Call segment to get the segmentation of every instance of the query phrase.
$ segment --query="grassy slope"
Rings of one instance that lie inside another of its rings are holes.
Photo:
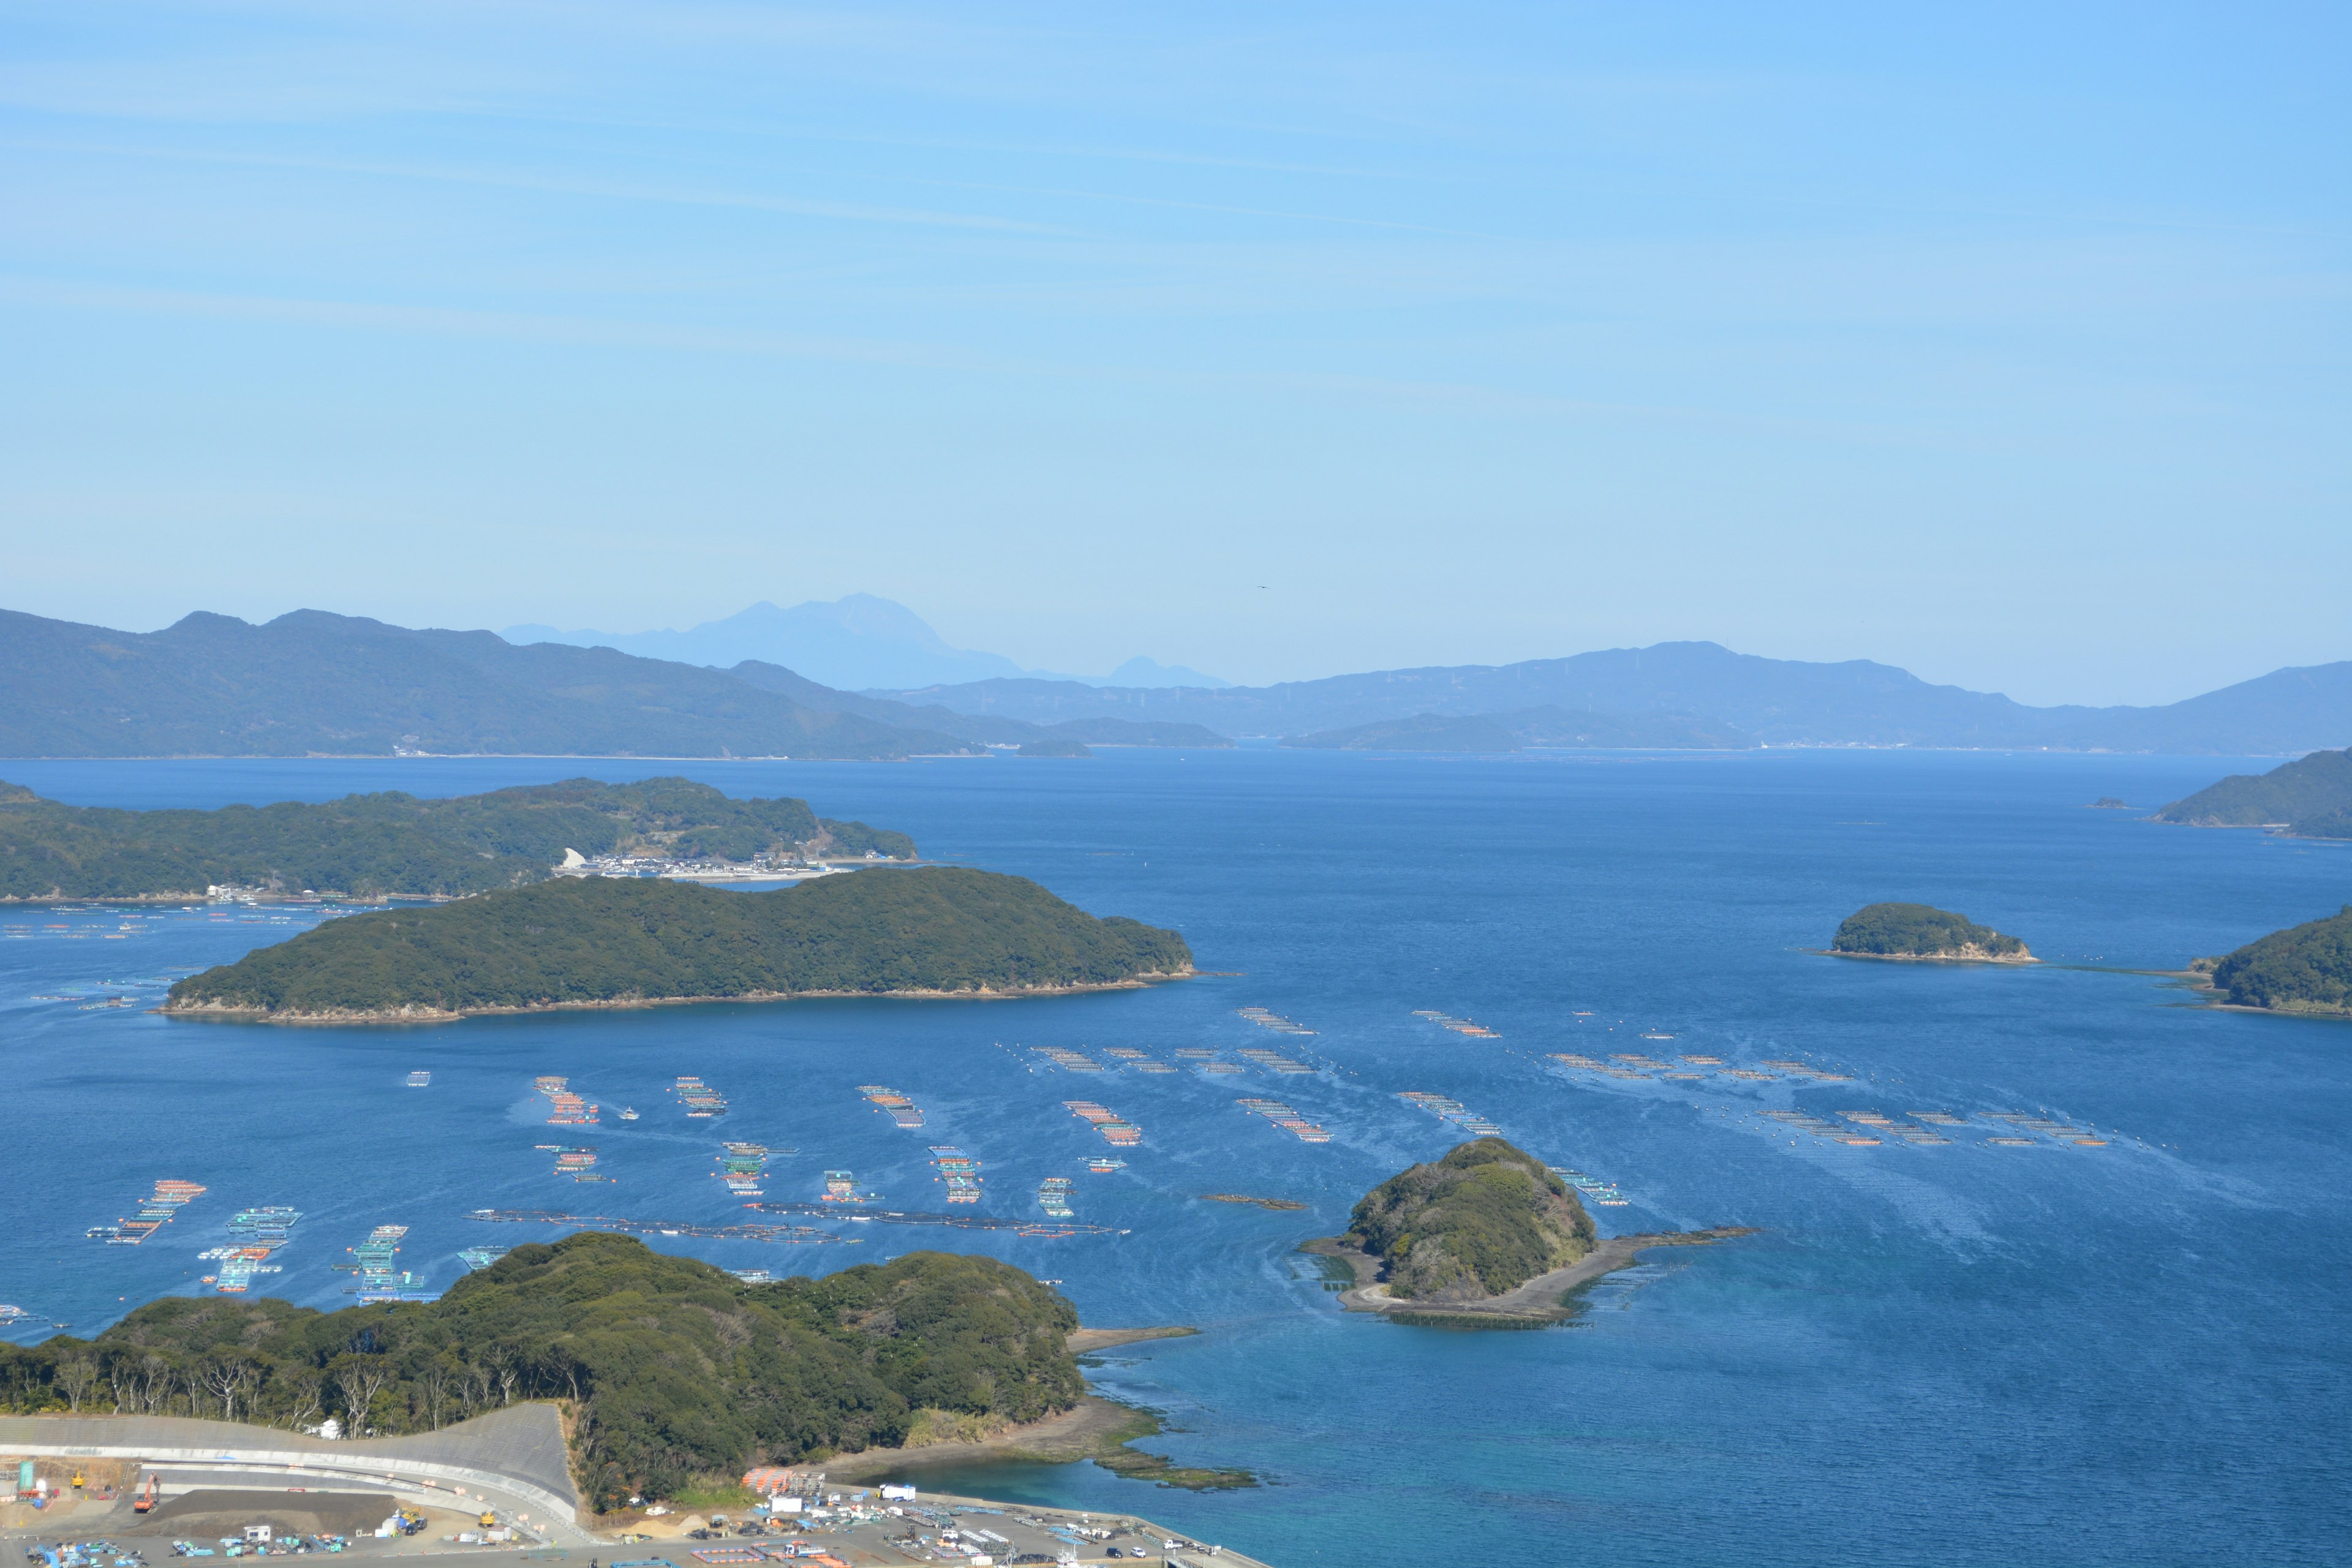
[[[1120,918],[1097,920],[1026,879],[963,868],[869,870],[768,892],[741,893],[667,881],[571,878],[429,908],[348,917],[179,983],[170,995],[174,1008],[209,1005],[290,1013],[413,1009],[445,1011],[669,997],[720,997],[762,994],[998,990],[1104,984],[1190,969],[1191,952],[1177,934]]]

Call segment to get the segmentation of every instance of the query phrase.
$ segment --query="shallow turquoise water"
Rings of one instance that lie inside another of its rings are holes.
[[[1088,763],[9,763],[6,776],[80,804],[207,805],[393,787],[443,794],[573,773],[680,773],[911,831],[929,854],[1032,876],[1088,908],[1180,926],[1214,977],[1140,993],[1013,1004],[818,1003],[479,1021],[440,1028],[320,1031],[185,1023],[31,998],[220,961],[293,927],[200,914],[144,919],[7,910],[0,947],[0,1026],[9,1040],[0,1297],[91,1329],[159,1291],[192,1289],[236,1208],[277,1202],[306,1212],[273,1290],[325,1308],[344,1303],[335,1263],[377,1223],[408,1224],[402,1265],[446,1286],[458,1248],[560,1234],[467,1222],[478,1206],[544,1207],[720,1223],[740,1215],[709,1172],[721,1136],[778,1144],[768,1195],[814,1199],[824,1168],[845,1167],[897,1205],[937,1207],[925,1146],[952,1142],[985,1161],[987,1215],[1032,1216],[1041,1178],[1071,1176],[1079,1217],[1129,1232],[1102,1238],[840,1227],[855,1246],[659,1241],[732,1267],[822,1270],[925,1245],[991,1251],[1061,1281],[1089,1323],[1192,1322],[1206,1331],[1107,1357],[1099,1381],[1170,1414],[1178,1458],[1258,1469],[1268,1488],[1208,1497],[1144,1489],[1085,1466],[989,1472],[971,1487],[1144,1511],[1279,1563],[1441,1554],[1509,1563],[1976,1563],[2005,1555],[2096,1563],[2340,1562],[2352,1460],[2352,1223],[2345,1218],[2352,1026],[2200,1011],[2143,974],[2336,909],[2352,892],[2346,850],[2161,826],[2082,805],[2108,793],[2150,807],[2242,766],[2214,760],[1829,752],[1669,758],[1397,759],[1250,751],[1105,754]],[[1596,1212],[1609,1231],[1739,1223],[1764,1234],[1614,1276],[1576,1328],[1538,1333],[1454,1333],[1343,1318],[1292,1248],[1337,1228],[1365,1186],[1459,1137],[1396,1093],[1454,1095],[1544,1157],[1618,1181],[1633,1203]],[[1958,907],[2070,966],[2021,972],[1851,964],[1807,954],[1857,904],[1887,897]],[[2049,1112],[2111,1138],[2107,1148],[1940,1146],[1790,1144],[1756,1109]],[[1048,1072],[1026,1047],[1282,1048],[1326,1065],[1310,1078]],[[1547,1052],[1806,1059],[1851,1083],[1620,1080],[1563,1070]],[[112,1248],[81,1238],[167,1175],[210,1189],[147,1246]],[[1083,1169],[1102,1144],[1059,1102],[1098,1099],[1146,1130],[1117,1175]],[[548,1072],[641,1121],[550,1129],[530,1080]],[[1238,1094],[1281,1097],[1333,1131],[1311,1147],[1234,1108]],[[724,1122],[687,1121],[666,1090],[678,1073],[701,1075],[733,1101]],[[612,1185],[559,1181],[537,1142],[594,1143]],[[911,1093],[931,1125],[900,1132],[854,1092],[877,1080]],[[1318,1031],[1298,1042],[1266,1036],[1234,1012],[1267,1005]],[[1417,1007],[1475,1016],[1503,1038],[1464,1040],[1411,1016]],[[1212,1190],[1300,1198],[1305,1215],[1202,1204]]]

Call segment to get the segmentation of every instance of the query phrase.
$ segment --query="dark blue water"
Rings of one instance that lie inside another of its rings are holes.
[[[1221,1496],[1149,1491],[1084,1465],[961,1476],[968,1488],[1146,1512],[1279,1563],[1353,1559],[1631,1563],[2329,1563],[2350,1557],[2352,1026],[2202,1011],[2145,974],[2335,910],[2352,895],[2352,857],[2255,835],[2165,828],[2083,804],[2107,794],[2149,807],[2246,765],[2204,760],[1834,752],[1669,759],[1407,760],[1255,751],[907,765],[452,763],[7,763],[8,776],[76,803],[208,805],[391,787],[445,794],[590,770],[611,778],[673,771],[911,831],[929,854],[1033,876],[1087,908],[1181,927],[1215,977],[1137,994],[997,1004],[819,1003],[486,1020],[437,1028],[331,1031],[196,1024],[26,998],[224,960],[294,928],[199,912],[146,918],[8,910],[0,952],[0,1025],[9,1040],[0,1297],[92,1329],[155,1293],[194,1288],[235,1208],[274,1202],[306,1211],[275,1289],[321,1308],[344,1304],[336,1262],[377,1223],[410,1225],[401,1263],[446,1286],[461,1247],[553,1236],[466,1220],[479,1206],[529,1206],[720,1223],[740,1216],[709,1173],[720,1136],[779,1144],[769,1195],[809,1199],[839,1166],[901,1206],[937,1207],[924,1146],[953,1142],[986,1162],[987,1215],[1032,1215],[1041,1178],[1073,1177],[1079,1216],[1130,1234],[1072,1239],[837,1226],[855,1245],[658,1242],[732,1267],[824,1270],[924,1245],[987,1250],[1060,1281],[1092,1324],[1195,1323],[1205,1332],[1110,1357],[1098,1381],[1169,1414],[1179,1459],[1255,1468],[1271,1485]],[[1595,1211],[1612,1232],[1736,1222],[1763,1234],[1612,1277],[1574,1329],[1455,1333],[1343,1317],[1292,1248],[1336,1229],[1365,1187],[1459,1137],[1394,1096],[1409,1089],[1457,1096],[1542,1156],[1620,1182],[1633,1205]],[[2025,972],[1858,964],[1809,955],[1856,905],[1894,897],[1958,908],[2065,963]],[[1944,1148],[1792,1143],[1756,1110],[2044,1112],[2100,1131],[2107,1147],[1985,1145],[1981,1121]],[[1040,1071],[1025,1047],[1087,1048],[1292,1047],[1328,1067],[1310,1079]],[[1554,1051],[1806,1059],[1853,1082],[1609,1080],[1548,1061]],[[211,1189],[144,1247],[84,1242],[163,1175]],[[575,1132],[547,1127],[530,1081],[546,1072],[644,1120]],[[1103,1144],[1059,1105],[1099,1099],[1148,1133],[1116,1175],[1083,1169]],[[1242,1093],[1284,1098],[1335,1133],[1310,1147],[1233,1107]],[[709,1079],[735,1109],[718,1125],[686,1121],[665,1089],[682,1072]],[[559,1181],[533,1143],[595,1143],[612,1185]],[[913,1094],[932,1124],[899,1132],[854,1092],[877,1080]],[[1467,1041],[1412,1017],[1417,1007],[1472,1016],[1504,1037]],[[1197,1202],[1216,1190],[1306,1200],[1305,1215]],[[1287,1042],[1235,1016],[1257,1004],[1319,1031]]]

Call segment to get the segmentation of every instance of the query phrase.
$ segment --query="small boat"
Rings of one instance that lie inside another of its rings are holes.
[[[624,1107],[619,1112],[619,1119],[624,1121],[633,1121],[639,1119],[639,1114],[632,1108]]]

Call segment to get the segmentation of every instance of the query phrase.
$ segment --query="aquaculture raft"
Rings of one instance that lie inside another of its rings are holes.
[[[682,1076],[676,1079],[673,1093],[684,1108],[688,1118],[706,1119],[725,1114],[729,1108],[725,1098],[697,1077]]]
[[[820,1217],[860,1223],[943,1227],[964,1230],[1009,1231],[1030,1237],[1061,1237],[1080,1235],[1128,1235],[1128,1230],[1073,1221],[1045,1222],[992,1217],[970,1214],[953,1214],[869,1208],[848,1211],[827,1208],[824,1205],[771,1201],[744,1206],[761,1213]]]
[[[1117,1147],[1133,1146],[1140,1143],[1143,1135],[1139,1129],[1097,1103],[1086,1100],[1070,1100],[1063,1103],[1076,1116],[1088,1121],[1106,1142]]]
[[[1402,1091],[1398,1097],[1479,1136],[1501,1136],[1501,1130],[1483,1115],[1470,1110],[1460,1102],[1446,1097],[1425,1091]]]
[[[717,1158],[719,1168],[712,1173],[723,1181],[732,1195],[747,1197],[765,1196],[761,1184],[771,1151],[765,1146],[746,1142],[726,1142]]]
[[[355,1294],[362,1303],[429,1300],[436,1293],[419,1289],[413,1274],[394,1268],[399,1242],[409,1231],[406,1226],[383,1225],[374,1227],[366,1240],[350,1249],[353,1261],[333,1265],[336,1270],[359,1274],[359,1283],[345,1288],[345,1294]]]
[[[551,1113],[546,1119],[549,1125],[584,1125],[597,1123],[598,1107],[586,1101],[568,1089],[568,1079],[559,1076],[541,1076],[534,1081],[534,1089],[551,1101]]]
[[[1416,1010],[1412,1016],[1427,1020],[1451,1032],[1469,1037],[1491,1039],[1501,1038],[1496,1032],[1467,1019],[1456,1017],[1435,1010]]]
[[[245,1293],[257,1275],[281,1272],[281,1268],[267,1262],[273,1253],[290,1240],[290,1228],[302,1218],[300,1212],[290,1207],[272,1205],[242,1210],[231,1217],[227,1226],[235,1240],[231,1245],[198,1254],[201,1260],[215,1262],[219,1266],[215,1275],[203,1277],[203,1282],[215,1284],[222,1293]]]
[[[879,1085],[859,1086],[858,1091],[883,1111],[892,1117],[896,1125],[902,1129],[921,1129],[925,1123],[924,1112],[906,1096],[894,1089]]]
[[[175,1217],[180,1208],[206,1191],[200,1184],[167,1179],[155,1182],[152,1194],[142,1202],[134,1216],[120,1219],[114,1225],[91,1226],[85,1231],[86,1237],[104,1239],[110,1245],[140,1245]]]
[[[933,1155],[932,1163],[940,1174],[935,1179],[945,1183],[948,1188],[945,1201],[951,1204],[976,1204],[980,1200],[982,1179],[978,1173],[978,1162],[955,1146],[933,1146],[929,1152]]]
[[[594,1146],[550,1145],[534,1145],[537,1150],[555,1154],[555,1163],[552,1173],[572,1178],[576,1182],[609,1183],[615,1178],[593,1172],[599,1157]]]
[[[1237,1009],[1239,1015],[1258,1026],[1278,1033],[1300,1036],[1313,1036],[1317,1031],[1307,1028],[1286,1017],[1263,1007],[1253,1006]]]
[[[1237,1100],[1236,1103],[1247,1112],[1263,1117],[1307,1143],[1325,1143],[1330,1141],[1330,1133],[1319,1124],[1308,1121],[1285,1103],[1268,1099],[1249,1097]]]

